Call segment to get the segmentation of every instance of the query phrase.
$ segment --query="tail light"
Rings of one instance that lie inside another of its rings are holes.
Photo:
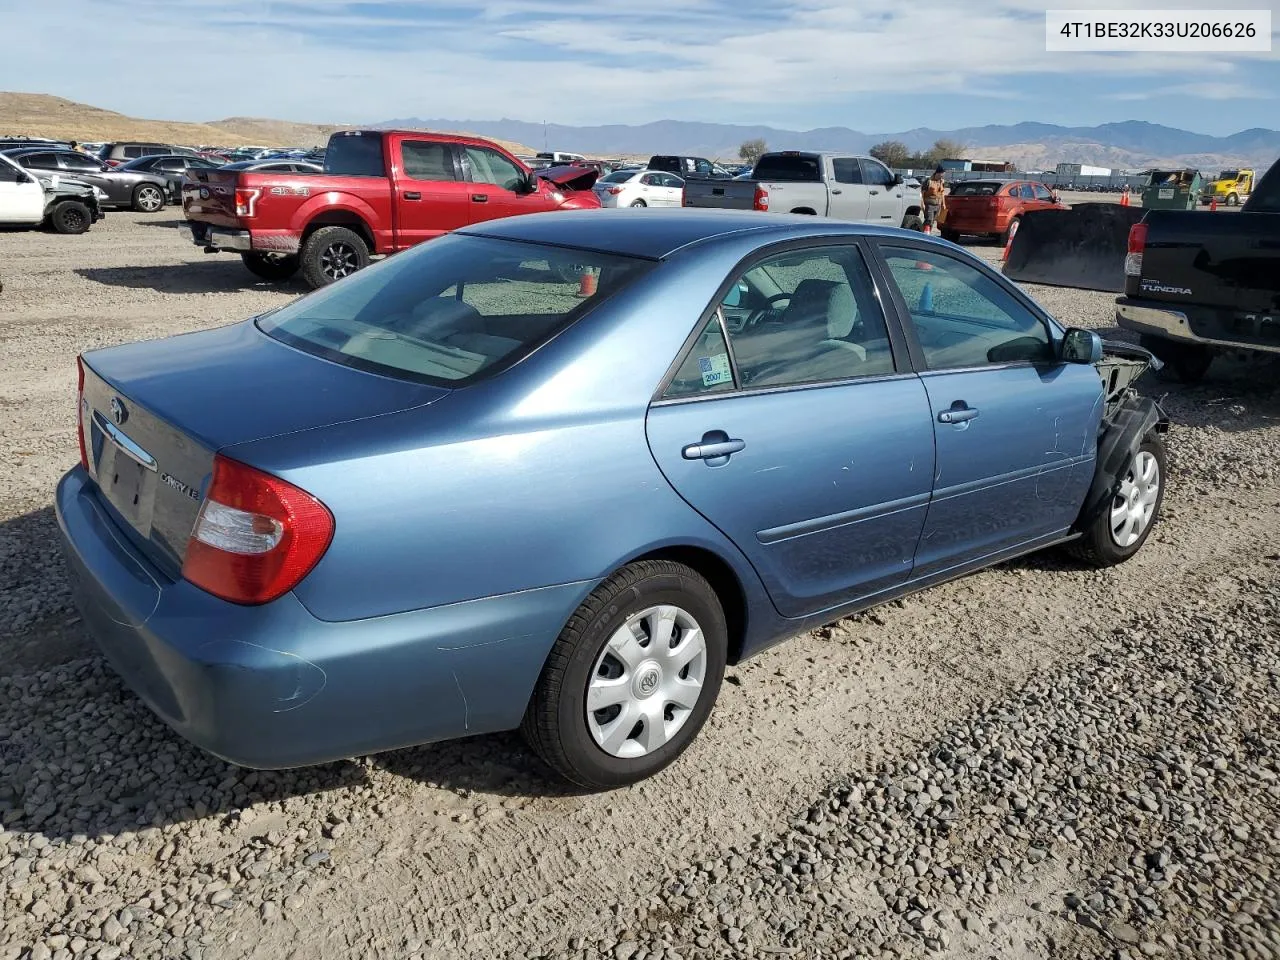
[[[238,188],[234,190],[235,216],[249,219],[254,216],[256,201],[261,193],[260,189]]]
[[[615,186],[607,189],[607,192],[611,195],[617,195],[621,193],[623,189],[622,187]]]
[[[1125,276],[1130,277],[1140,277],[1142,273],[1143,256],[1147,239],[1148,227],[1145,222],[1139,222],[1131,227],[1128,237],[1127,252],[1124,266]]]
[[[768,211],[769,207],[769,192],[762,186],[757,184],[753,198],[753,209],[757,211]]]
[[[85,376],[83,358],[78,356],[77,361],[78,384],[77,389],[77,433],[79,445],[80,465],[87,471],[89,466],[84,430],[84,386]]]
[[[328,508],[309,493],[281,479],[220,455],[215,458],[212,481],[189,540],[182,573],[189,582],[223,599],[240,604],[264,604],[293,589],[313,568],[329,547],[334,531],[334,520]]]

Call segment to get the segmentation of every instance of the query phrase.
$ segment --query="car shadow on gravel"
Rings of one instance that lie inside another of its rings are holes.
[[[135,267],[78,268],[75,273],[90,281],[106,285],[134,289],[145,289],[168,294],[180,294],[238,292],[249,288],[288,291],[306,289],[300,280],[285,284],[271,283],[258,280],[244,268],[239,259],[218,257],[205,262],[157,266]]]
[[[156,227],[162,227],[175,229],[185,222],[183,219],[157,219],[152,216],[147,218],[140,218],[137,222],[142,225]]]

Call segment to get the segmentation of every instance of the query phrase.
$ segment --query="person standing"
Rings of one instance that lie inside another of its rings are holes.
[[[924,224],[927,232],[932,232],[945,209],[946,187],[943,179],[944,169],[939,165],[931,176],[922,186],[922,200],[924,207]]]

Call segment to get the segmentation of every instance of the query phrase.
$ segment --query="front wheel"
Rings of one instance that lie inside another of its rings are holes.
[[[79,200],[66,200],[57,204],[49,215],[48,222],[55,232],[62,234],[83,234],[88,230],[92,222],[92,215],[88,206]]]
[[[630,207],[635,208],[643,208],[647,206],[646,202],[642,199],[638,199],[630,204]]]
[[[154,213],[164,208],[166,202],[164,193],[160,186],[149,183],[143,183],[136,187],[132,196],[132,207],[135,212]]]
[[[257,277],[272,282],[283,282],[293,277],[300,268],[299,256],[262,252],[245,252],[240,255],[245,267]]]
[[[951,243],[959,243],[961,236],[959,231],[943,228],[940,232],[941,237]]]
[[[1233,207],[1239,204],[1239,196],[1235,193],[1230,193],[1226,199],[1226,206]]]
[[[1166,474],[1166,451],[1162,440],[1155,434],[1149,434],[1134,453],[1111,500],[1083,533],[1082,537],[1071,544],[1071,549],[1081,559],[1097,567],[1111,566],[1128,560],[1143,546],[1159,516],[1163,500]]]
[[[913,214],[909,214],[904,217],[902,224],[903,229],[915,231],[919,232],[923,231],[924,223],[923,219],[919,215]]]
[[[361,236],[348,228],[339,226],[327,226],[317,230],[306,239],[300,253],[300,264],[304,279],[315,290],[343,278],[367,266],[369,259],[369,248]]]
[[[721,605],[711,585],[693,569],[668,561],[642,561],[623,568],[593,591],[570,619],[547,658],[522,722],[522,735],[543,760],[565,779],[589,789],[609,789],[634,783],[658,773],[683,753],[708,718],[719,692],[727,656],[727,629]]]

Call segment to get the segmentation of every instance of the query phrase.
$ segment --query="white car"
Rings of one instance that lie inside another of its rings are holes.
[[[680,207],[682,203],[684,180],[675,174],[641,168],[617,170],[597,180],[593,188],[603,207]]]
[[[0,224],[11,225],[37,226],[43,222],[46,216],[46,199],[45,189],[34,174],[24,170],[0,153]]]

